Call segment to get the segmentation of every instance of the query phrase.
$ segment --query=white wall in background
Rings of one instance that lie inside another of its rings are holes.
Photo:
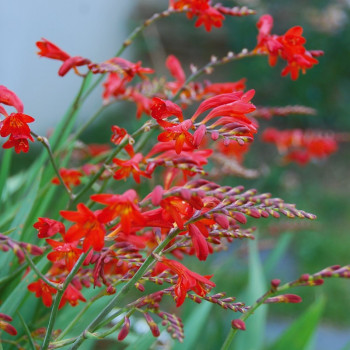
[[[15,92],[24,103],[25,113],[33,116],[36,120],[33,128],[36,132],[43,133],[56,124],[58,119],[63,115],[77,90],[80,85],[81,79],[72,72],[61,78],[57,73],[60,65],[59,61],[41,58],[36,54],[37,50],[35,43],[43,37],[51,41],[71,55],[78,55],[89,58],[94,61],[101,61],[112,57],[120,46],[130,29],[127,25],[128,17],[138,0],[61,0],[57,1],[41,0],[0,0],[0,36],[1,40],[0,55],[0,85],[4,85]],[[97,94],[94,99],[83,109],[82,114],[91,115],[90,108],[100,104],[100,98]]]

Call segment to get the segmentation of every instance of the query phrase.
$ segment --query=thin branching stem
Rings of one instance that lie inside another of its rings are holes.
[[[43,344],[41,350],[45,350],[48,348],[51,337],[51,334],[54,326],[58,311],[58,308],[64,293],[69,284],[78,271],[80,267],[84,261],[88,253],[88,251],[80,256],[70,273],[69,273],[62,286],[61,290],[59,290],[56,296],[54,303],[52,307],[48,326],[47,327],[46,333]]]

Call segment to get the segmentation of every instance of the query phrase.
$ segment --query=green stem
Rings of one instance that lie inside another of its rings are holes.
[[[58,291],[60,290],[59,284],[52,282],[46,278],[46,276],[41,273],[41,272],[36,266],[27,252],[23,249],[22,250],[28,263],[38,276],[41,279],[47,284],[49,285]]]
[[[43,344],[41,350],[45,350],[48,348],[51,337],[51,334],[54,326],[58,311],[58,308],[64,293],[69,284],[77,272],[84,261],[90,250],[89,251],[81,255],[68,275],[64,282],[61,290],[59,290],[57,294],[52,308],[51,311],[49,322]]]
[[[74,199],[74,195],[70,189],[64,181],[60,173],[55,161],[50,144],[47,138],[45,137],[40,136],[33,132],[30,133],[33,135],[40,142],[41,142],[48,152],[49,158],[56,174],[60,182],[63,186],[68,194],[70,199],[72,200]]]

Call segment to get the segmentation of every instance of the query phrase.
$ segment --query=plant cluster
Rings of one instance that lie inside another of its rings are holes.
[[[253,104],[255,90],[246,90],[246,81],[224,82],[199,81],[200,76],[212,74],[216,66],[253,56],[267,56],[271,67],[280,59],[286,63],[281,76],[289,75],[293,81],[317,64],[322,51],[306,49],[302,27],[295,26],[282,35],[272,34],[273,20],[270,15],[262,15],[257,23],[258,32],[256,47],[251,50],[244,49],[238,53],[229,52],[222,58],[213,56],[203,68],[192,66],[190,74],[186,74],[179,60],[171,54],[165,62],[170,77],[155,78],[153,69],[119,57],[143,29],[157,20],[178,13],[185,13],[189,19],[196,18],[195,27],[204,26],[207,31],[221,26],[227,17],[254,15],[254,11],[246,8],[226,7],[207,0],[170,0],[168,9],[154,15],[133,31],[113,58],[98,63],[80,56],[72,56],[45,38],[37,42],[38,55],[62,62],[57,74],[62,77],[72,71],[82,79],[81,88],[68,111],[50,138],[38,135],[32,129],[33,117],[25,114],[22,102],[9,87],[0,86],[0,136],[7,139],[3,145],[5,149],[13,148],[16,153],[29,151],[29,141],[42,143],[45,150],[29,170],[21,188],[14,194],[15,198],[30,197],[30,202],[23,207],[14,206],[13,216],[2,222],[4,229],[0,235],[0,247],[6,268],[1,279],[1,300],[0,329],[11,335],[0,340],[9,347],[53,349],[65,346],[76,349],[87,339],[101,339],[115,333],[115,340],[121,341],[128,336],[135,315],[143,316],[155,338],[160,335],[159,320],[174,339],[182,341],[186,333],[186,326],[170,306],[173,300],[178,308],[188,299],[195,303],[209,302],[233,313],[232,329],[222,349],[228,349],[236,332],[246,328],[245,321],[260,305],[268,303],[299,303],[300,296],[286,293],[291,287],[320,285],[326,277],[349,278],[349,267],[332,266],[312,275],[302,275],[299,279],[281,285],[279,280],[272,280],[268,291],[250,307],[221,291],[213,275],[200,275],[188,266],[186,256],[194,256],[201,262],[227,248],[238,240],[254,240],[255,227],[247,227],[247,218],[285,217],[314,220],[315,216],[267,193],[238,186],[222,186],[216,182],[225,176],[258,177],[261,173],[244,167],[244,157],[259,131],[259,125],[272,117],[293,114],[315,114],[314,110],[305,106],[257,107]],[[274,143],[286,161],[294,161],[300,164],[327,157],[337,150],[343,135],[316,131],[269,129],[263,133],[262,141]],[[136,117],[144,123],[134,132],[114,124],[109,135],[110,143],[84,145],[78,138],[107,107],[122,100],[136,104]],[[103,80],[101,108],[78,128],[74,126],[82,104]],[[33,296],[32,292],[50,312],[47,319],[41,305],[31,320],[24,320],[20,314],[21,304],[33,301]],[[86,303],[64,329],[56,329],[56,320],[65,309]],[[105,299],[99,312],[79,332],[73,332],[94,303]],[[0,189],[4,189],[12,156],[8,150],[4,154],[0,180]],[[130,301],[127,297],[134,288],[142,294]],[[148,184],[151,190],[145,195],[139,184]],[[21,321],[16,327],[11,324],[13,317]],[[186,108],[193,105],[197,107],[192,114]],[[120,190],[122,183],[127,183],[127,190]]]

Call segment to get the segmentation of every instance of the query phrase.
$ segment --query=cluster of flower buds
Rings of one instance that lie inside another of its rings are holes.
[[[306,39],[302,36],[303,28],[299,26],[292,27],[283,35],[270,34],[273,26],[273,18],[269,15],[263,15],[258,21],[257,25],[259,32],[257,40],[258,42],[255,51],[258,53],[263,53],[269,55],[269,62],[271,66],[275,65],[279,57],[288,62],[287,65],[282,72],[282,76],[291,75],[292,80],[296,80],[298,78],[300,69],[304,73],[313,66],[318,63],[316,57],[323,55],[323,51],[317,50],[307,51],[304,46]]]
[[[4,143],[2,147],[6,149],[14,147],[16,153],[24,152],[28,152],[29,148],[28,140],[33,142],[34,140],[31,134],[31,131],[28,124],[33,122],[35,120],[32,117],[23,113],[23,104],[14,92],[10,90],[4,86],[0,86],[0,115],[2,115],[6,118],[4,120],[0,120],[0,136],[5,137],[10,136],[8,140]],[[17,112],[11,113],[9,116],[5,109],[2,105],[7,105],[15,108]]]
[[[39,256],[43,254],[44,250],[44,249],[35,245],[28,243],[24,242],[16,241],[7,236],[0,233],[0,250],[6,252],[10,250],[12,250],[16,256],[20,264],[24,262],[25,260],[25,252],[31,255],[35,256]]]
[[[292,161],[301,165],[305,165],[312,160],[317,159],[324,159],[338,150],[338,144],[335,134],[326,133],[314,131],[304,131],[300,129],[284,130],[279,130],[272,128],[267,128],[262,135],[262,141],[275,144],[279,152],[284,155],[285,162]]]
[[[12,320],[12,317],[2,313],[0,313],[0,329],[8,333],[9,334],[14,336],[17,335],[17,331],[9,322],[13,321]]]

